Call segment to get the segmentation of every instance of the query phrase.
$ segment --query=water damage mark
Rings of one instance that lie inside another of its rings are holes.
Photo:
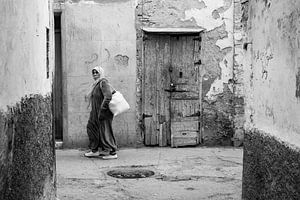
[[[86,62],[85,60],[85,64],[92,64],[99,59],[97,58],[99,57],[97,53],[93,53],[93,55],[92,53]]]
[[[235,112],[234,109],[234,103],[235,99],[233,94],[225,83],[223,93],[217,95],[213,101],[206,98],[204,98],[203,103],[203,126],[204,130],[203,135],[203,144],[208,146],[221,145],[229,146],[232,145],[232,139],[234,135],[234,128],[233,117]]]
[[[4,190],[6,192],[0,191],[0,199],[54,199],[55,192],[54,187],[55,182],[54,169],[55,160],[54,147],[54,140],[52,132],[52,114],[51,97],[49,96],[44,97],[40,95],[32,95],[30,96],[25,96],[18,104],[13,107],[10,107],[8,111],[0,114],[0,119],[1,159],[1,171],[4,170],[6,174],[0,173],[1,186],[0,190]]]
[[[114,59],[115,64],[119,66],[126,66],[124,67],[128,66],[129,57],[125,55],[121,55],[119,54],[115,56]]]

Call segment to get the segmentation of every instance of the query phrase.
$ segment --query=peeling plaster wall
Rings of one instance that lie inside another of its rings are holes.
[[[247,32],[245,44],[245,57],[243,62],[245,67],[245,95],[246,111],[245,109],[246,123],[245,125],[246,131],[244,151],[243,182],[243,199],[299,199],[300,195],[299,181],[300,174],[299,170],[300,156],[300,118],[299,83],[300,59],[300,2],[297,0],[288,0],[286,1],[274,0],[247,1],[244,19],[247,25]]]
[[[88,137],[86,131],[86,126],[89,116],[88,101],[86,96],[93,81],[91,74],[91,69],[97,65],[101,65],[105,70],[106,75],[114,87],[121,92],[128,101],[131,107],[129,111],[121,115],[114,118],[113,125],[115,135],[119,146],[134,146],[136,142],[135,119],[135,105],[136,99],[135,95],[136,81],[136,33],[134,25],[135,19],[134,13],[135,5],[135,1],[131,0],[97,1],[74,1],[56,1],[55,7],[61,9],[62,13],[62,22],[63,78],[64,124],[63,141],[65,147],[87,147],[88,141]]]
[[[136,12],[137,22],[136,21],[137,33],[137,61],[138,67],[137,98],[138,118],[141,123],[141,103],[142,57],[142,32],[141,27],[184,28],[203,28],[202,39],[202,50],[201,54],[202,66],[203,96],[204,134],[203,133],[204,144],[211,145],[221,144],[224,145],[230,145],[234,132],[234,118],[235,110],[233,109],[234,103],[237,100],[234,93],[233,68],[234,42],[234,18],[233,20],[234,2],[231,0],[192,0],[188,1],[176,0],[170,0],[160,1],[156,0],[146,1],[139,0]],[[137,132],[141,131],[138,126]]]
[[[54,140],[52,130],[51,90],[52,80],[52,73],[54,64],[53,53],[53,35],[52,5],[51,1],[45,0],[20,1],[10,0],[1,1],[0,12],[0,40],[1,44],[0,49],[0,154],[0,200],[19,200],[32,199],[55,200],[55,163]],[[48,53],[47,50],[47,33],[46,28],[49,28],[49,34]],[[48,55],[48,68],[47,65],[47,53]]]

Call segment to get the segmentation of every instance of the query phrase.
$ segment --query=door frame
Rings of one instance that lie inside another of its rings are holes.
[[[147,38],[149,34],[173,35],[189,35],[198,34],[201,43],[202,34],[204,30],[200,28],[142,28],[142,32],[141,59],[142,72],[141,79],[141,97],[143,98],[145,94],[144,88],[145,86],[145,53],[145,42],[143,41],[147,40]],[[194,64],[197,64],[199,69],[198,79],[199,83],[199,108],[200,112],[199,119],[199,139],[198,144],[201,144],[203,139],[202,137],[203,135],[203,110],[202,87],[202,83],[203,73],[201,73],[202,69],[201,68],[201,61],[199,58],[199,62],[195,62]],[[141,124],[142,140],[145,146],[145,137],[146,139],[145,130],[145,126],[144,117],[143,117],[145,109],[144,100],[141,100],[141,114],[140,112],[141,120]],[[171,140],[170,143],[167,144],[167,146],[171,146]],[[159,146],[162,146],[159,142],[158,143]],[[171,128],[171,125],[170,127],[167,128]]]

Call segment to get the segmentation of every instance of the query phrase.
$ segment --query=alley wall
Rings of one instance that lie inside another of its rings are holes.
[[[300,12],[300,2],[296,0],[281,1],[279,0],[263,0],[245,2],[245,17],[247,29],[247,34],[244,47],[245,52],[244,65],[245,69],[246,111],[246,134],[244,150],[243,199],[298,199],[300,195],[299,183],[300,177],[299,169],[300,167],[300,122],[299,84],[300,62],[300,26],[299,22]]]
[[[51,2],[47,0],[18,1],[10,0],[1,1],[0,12],[0,78],[0,192],[0,199],[6,200],[43,199],[55,199],[55,167],[54,140],[52,132],[51,86],[52,82],[53,60],[53,36]]]
[[[129,102],[131,109],[126,113],[116,117],[113,123],[115,133],[119,146],[140,146],[144,143],[142,111],[143,47],[144,28],[185,28],[202,30],[201,34],[201,65],[202,99],[201,103],[202,113],[201,130],[204,145],[230,145],[234,142],[237,146],[242,145],[244,133],[244,102],[241,78],[234,76],[242,71],[241,59],[235,58],[236,51],[241,49],[241,43],[238,47],[235,42],[240,42],[241,34],[235,35],[236,25],[235,13],[239,0],[217,0],[209,1],[203,0],[181,1],[168,0],[164,1],[153,0],[149,1],[135,0],[94,1],[80,0],[56,0],[54,6],[54,12],[61,12],[61,17],[63,81],[63,141],[65,147],[87,147],[88,139],[86,132],[86,126],[89,115],[88,100],[86,96],[92,83],[91,70],[95,65],[101,65],[105,70],[111,83],[116,89],[121,91]]]
[[[135,107],[136,97],[135,92],[136,86],[136,33],[134,23],[134,17],[135,1],[131,0],[105,1],[77,1],[56,1],[55,8],[62,13],[62,24],[63,78],[63,108],[64,124],[63,137],[64,147],[88,147],[88,137],[86,131],[86,125],[89,117],[90,107],[88,108],[89,101],[87,95],[93,82],[91,71],[94,67],[98,65],[102,66],[108,79],[115,89],[120,91],[129,103],[131,108],[128,112],[114,118],[113,124],[115,136],[119,146],[134,146],[136,143],[136,120]]]

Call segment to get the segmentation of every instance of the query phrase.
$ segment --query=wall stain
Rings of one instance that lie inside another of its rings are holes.
[[[203,138],[203,144],[208,146],[223,145],[229,146],[232,145],[232,139],[234,135],[234,129],[233,117],[235,113],[234,109],[235,99],[234,95],[230,90],[227,84],[225,84],[223,93],[217,95],[217,98],[213,101],[209,101],[206,97],[203,101],[203,125],[204,129]]]
[[[124,66],[124,67],[128,66],[129,57],[125,55],[123,55],[119,54],[115,56],[114,59],[115,64],[119,66]]]
[[[296,98],[300,99],[300,67],[298,67],[298,73],[296,75],[296,90],[295,94]],[[300,57],[299,59],[299,66],[300,64]]]
[[[99,57],[97,53],[92,53],[94,54],[91,54],[89,59],[86,61],[85,60],[85,64],[91,64],[98,60],[98,56]]]

